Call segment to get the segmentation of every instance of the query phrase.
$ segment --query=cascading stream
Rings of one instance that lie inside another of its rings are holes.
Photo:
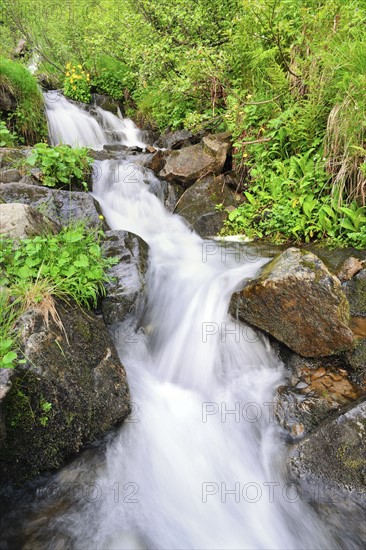
[[[116,343],[127,372],[134,410],[131,420],[125,423],[109,446],[105,461],[93,479],[100,489],[100,498],[53,520],[75,541],[74,548],[237,549],[304,549],[337,548],[326,528],[308,505],[300,500],[295,488],[286,477],[286,451],[273,418],[274,389],[282,382],[282,366],[266,340],[227,314],[231,295],[242,281],[253,276],[267,260],[236,262],[232,254],[225,254],[208,252],[207,243],[190,230],[182,219],[167,212],[159,199],[148,190],[158,183],[154,175],[132,163],[130,156],[117,161],[101,161],[95,171],[93,192],[111,228],[133,231],[149,244],[149,266],[147,276],[147,303],[141,325],[134,338],[126,338],[125,324],[121,323]],[[46,105],[52,139],[99,147],[106,130],[93,124],[84,112],[62,98],[58,105]],[[135,125],[128,123],[131,131],[125,139],[129,143],[140,141]]]

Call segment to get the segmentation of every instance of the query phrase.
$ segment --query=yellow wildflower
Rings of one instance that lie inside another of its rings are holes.
[[[75,90],[76,90],[76,86],[72,86],[72,89]]]
[[[68,78],[70,75],[69,71],[68,71],[65,73]]]
[[[104,217],[103,215],[99,215],[98,217],[101,221],[102,219],[103,221]]]
[[[253,96],[250,94],[249,93],[246,97],[247,100],[250,100]]]
[[[78,67],[80,69],[82,69],[82,65],[79,64]]]
[[[72,64],[68,63],[66,65],[66,69],[70,69],[71,65]]]

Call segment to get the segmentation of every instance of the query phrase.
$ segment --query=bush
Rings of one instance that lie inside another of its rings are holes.
[[[42,171],[42,184],[49,187],[62,186],[66,184],[70,186],[80,187],[86,191],[88,190],[87,176],[90,176],[93,159],[89,157],[87,148],[75,148],[73,149],[66,145],[60,145],[52,147],[45,143],[37,143],[32,151],[25,161],[25,166],[36,167]]]
[[[44,109],[43,97],[40,91],[36,80],[23,65],[17,62],[0,57],[0,91],[13,97],[16,103],[16,108],[14,112],[9,114],[9,122],[11,129],[17,133],[29,145],[46,138],[47,134],[47,127]]]

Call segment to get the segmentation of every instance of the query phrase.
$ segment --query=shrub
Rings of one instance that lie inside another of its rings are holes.
[[[88,148],[71,148],[66,145],[60,145],[52,147],[45,143],[37,143],[32,151],[25,161],[26,166],[35,167],[39,168],[42,172],[42,184],[49,187],[54,187],[66,184],[83,188],[86,192],[88,189],[88,184],[86,180],[91,172],[92,158],[88,156]]]

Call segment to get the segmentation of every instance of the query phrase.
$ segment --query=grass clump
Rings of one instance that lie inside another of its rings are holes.
[[[105,295],[105,284],[109,279],[105,271],[115,263],[115,259],[103,257],[100,241],[103,235],[101,231],[87,228],[81,222],[64,228],[56,235],[50,234],[26,239],[16,243],[11,239],[1,238],[0,258],[0,368],[13,368],[18,361],[16,323],[19,318],[28,308],[37,306],[42,312],[47,326],[50,318],[62,329],[62,324],[56,309],[54,298],[58,297],[63,300],[72,299],[79,305],[89,308],[95,307],[99,296]]]

